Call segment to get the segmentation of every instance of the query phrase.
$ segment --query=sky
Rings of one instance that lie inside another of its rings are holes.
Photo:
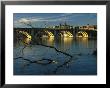
[[[38,28],[40,27],[41,28],[52,26],[55,26],[60,24],[64,24],[65,22],[69,25],[74,26],[81,26],[89,24],[92,25],[97,25],[97,14],[95,13],[14,13],[13,16],[14,24],[14,28],[28,28],[32,27],[26,24],[31,24],[33,27]]]

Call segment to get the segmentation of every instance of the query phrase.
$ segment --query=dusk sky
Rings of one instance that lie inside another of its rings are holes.
[[[95,13],[14,13],[14,27],[17,28],[29,28],[31,27],[26,25],[26,24],[30,24],[31,23],[33,27],[40,27],[51,26],[55,26],[61,24],[59,23],[64,24],[66,22],[68,25],[75,26],[87,25],[88,24],[93,25],[97,25],[97,14]]]

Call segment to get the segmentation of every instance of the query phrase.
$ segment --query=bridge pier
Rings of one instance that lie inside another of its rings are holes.
[[[54,36],[57,36],[57,31],[54,30],[54,32],[53,30],[54,34],[53,32]]]
[[[31,33],[32,38],[33,37],[35,32],[34,31],[32,28]]]

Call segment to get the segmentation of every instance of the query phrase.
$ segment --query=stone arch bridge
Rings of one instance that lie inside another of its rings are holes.
[[[95,38],[97,38],[97,31],[95,30],[87,30],[81,29],[83,30],[79,29],[57,29],[43,28],[14,28],[14,32],[19,31],[24,31],[28,33],[33,37],[60,37],[58,36],[63,37],[75,37],[73,38],[80,37]]]

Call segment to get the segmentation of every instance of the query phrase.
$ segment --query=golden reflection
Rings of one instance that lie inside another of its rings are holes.
[[[61,46],[62,44],[61,49],[66,50],[70,48],[72,44],[73,40],[73,38],[67,37],[63,37],[65,38],[61,38]]]
[[[78,42],[88,48],[88,38],[84,37],[80,37],[82,38],[77,38]]]
[[[64,40],[64,44],[67,44],[72,42],[73,38],[64,37],[63,40]]]
[[[42,43],[48,45],[52,45],[50,46],[54,45],[54,37],[51,37],[47,38],[42,38]]]
[[[51,45],[55,44],[54,43],[54,39],[55,38],[52,37],[48,38],[48,43]]]

